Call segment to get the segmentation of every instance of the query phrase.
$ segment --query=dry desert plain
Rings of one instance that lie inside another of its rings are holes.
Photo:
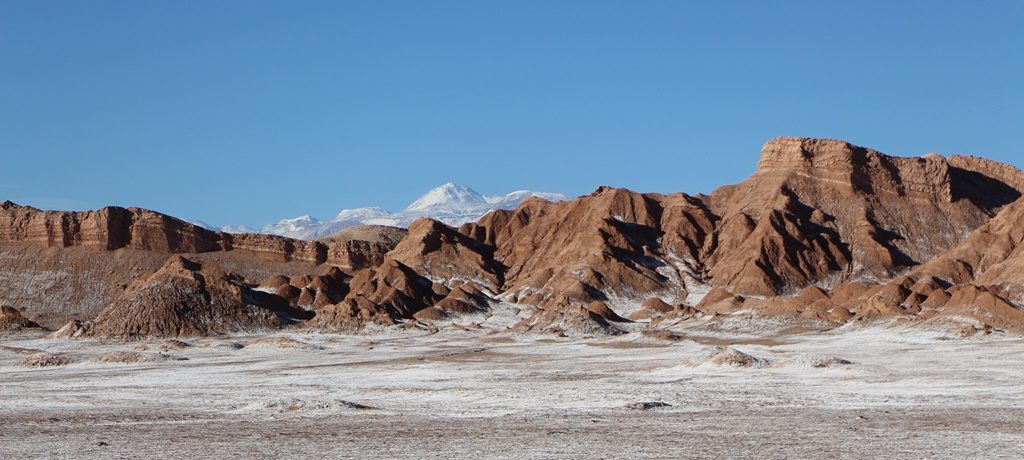
[[[55,339],[38,333],[21,333],[0,338],[0,456],[7,458],[199,458],[741,458],[965,458],[1019,458],[1024,455],[1024,337],[999,333],[963,338],[949,332],[851,324],[830,330],[769,330],[762,320],[756,331],[739,323],[691,333],[674,342],[633,333],[612,337],[577,338],[450,330],[435,332],[386,329],[359,335],[282,333],[182,340],[129,342]],[[68,360],[63,366],[38,366],[39,351]]]

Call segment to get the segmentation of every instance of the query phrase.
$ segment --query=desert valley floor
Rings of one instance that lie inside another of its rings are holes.
[[[638,334],[583,339],[538,335],[493,334],[480,331],[390,332],[356,335],[284,333],[171,341],[127,342],[55,339],[27,332],[0,338],[0,455],[6,458],[77,457],[128,458],[158,456],[166,458],[291,457],[370,458],[421,457],[436,458],[671,457],[848,458],[1024,457],[1024,337],[1000,334],[963,338],[943,331],[850,325],[831,330],[770,334],[714,332],[667,341]],[[70,364],[44,367],[24,366],[40,350],[70,359]]]

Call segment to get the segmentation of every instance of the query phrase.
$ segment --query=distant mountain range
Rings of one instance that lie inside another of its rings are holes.
[[[560,201],[565,199],[564,195],[556,193],[533,192],[525,190],[515,191],[505,195],[483,195],[468,187],[460,186],[453,183],[447,183],[427,192],[403,210],[398,212],[390,212],[379,207],[368,207],[342,210],[331,219],[325,220],[308,215],[282,220],[258,229],[244,226],[226,226],[218,229],[230,233],[257,233],[277,235],[300,239],[312,239],[319,238],[356,225],[382,225],[405,227],[420,217],[429,217],[453,226],[476,221],[491,211],[499,209],[514,209],[525,199],[534,196],[551,201]],[[193,223],[209,228],[210,226],[200,222]]]

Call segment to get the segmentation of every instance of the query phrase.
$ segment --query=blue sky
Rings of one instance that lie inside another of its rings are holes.
[[[210,223],[257,225],[305,213],[328,218],[341,208],[376,205],[398,210],[428,189],[450,180],[493,195],[521,188],[584,195],[603,183],[646,191],[698,193],[743,179],[753,171],[760,146],[772,136],[789,135],[841,138],[893,154],[972,153],[1024,166],[1024,30],[1024,1],[906,2],[465,1],[260,2],[256,1],[0,1],[0,198],[47,208],[86,209],[112,204],[140,206]]]

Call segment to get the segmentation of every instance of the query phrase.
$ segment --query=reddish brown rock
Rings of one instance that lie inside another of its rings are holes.
[[[297,303],[299,298],[302,293],[302,289],[286,284],[278,287],[275,291],[276,295],[286,300],[293,305]]]
[[[661,299],[656,297],[653,297],[648,299],[642,304],[642,308],[655,312],[660,313],[667,313],[673,310],[673,306],[670,305]]]
[[[387,260],[379,268],[363,270],[357,273],[350,283],[350,292],[341,302],[321,307],[310,325],[315,328],[325,330],[354,330],[371,323],[386,325],[393,324],[400,319],[413,317],[415,313],[432,306],[445,296],[434,291],[432,282],[397,260]]]
[[[529,199],[516,210],[493,212],[477,223],[464,225],[459,231],[494,249],[494,260],[505,268],[502,289],[517,301],[549,308],[566,305],[572,310],[597,300],[641,298],[655,293],[682,301],[689,291],[704,284],[724,288],[738,296],[789,297],[810,285],[843,285],[832,298],[798,299],[775,303],[773,309],[822,317],[844,318],[848,302],[861,298],[859,287],[885,281],[959,244],[969,231],[980,226],[1002,208],[1019,197],[1024,175],[1010,166],[969,157],[898,158],[836,140],[781,138],[766,143],[756,173],[740,184],[720,188],[709,196],[643,194],[605,187],[577,200],[555,203]],[[898,309],[905,300],[915,309],[930,293],[916,292],[877,293]],[[735,310],[741,302],[736,298],[713,310]],[[807,301],[815,305],[798,312],[791,306]]]
[[[296,304],[300,306],[312,306],[316,298],[318,293],[317,291],[307,287],[308,288],[302,288],[298,298],[296,300]]]
[[[440,294],[447,290],[447,295],[442,299],[436,302],[432,307],[421,310],[413,315],[416,319],[427,322],[451,319],[456,319],[461,316],[485,312],[489,309],[488,297],[471,285],[459,285],[449,289],[445,287],[434,285],[433,291]]]
[[[409,233],[407,229],[396,227],[380,225],[357,225],[344,229],[325,237],[319,239],[319,241],[328,242],[336,242],[359,241],[370,243],[379,243],[391,248],[395,246]]]
[[[632,312],[627,316],[628,319],[635,321],[651,319],[653,317],[662,315],[673,311],[674,307],[668,304],[661,299],[656,297],[653,297],[648,299],[642,304],[640,309]]]
[[[471,281],[496,291],[503,283],[503,269],[493,261],[493,248],[475,240],[440,222],[425,217],[415,221],[410,225],[408,235],[386,257],[399,261],[431,279],[444,279],[445,283]]]
[[[731,313],[742,308],[746,299],[742,296],[737,295],[725,289],[719,288],[715,288],[708,292],[701,301],[695,308],[701,312],[712,313]]]
[[[1006,208],[983,226],[970,234],[963,243],[915,268],[914,273],[931,275],[955,284],[971,282],[989,285],[1011,284],[1018,285],[1024,284],[1024,205],[1024,198]]]
[[[158,270],[168,254],[185,254],[191,259],[220,266],[251,279],[260,279],[277,274],[290,276],[316,273],[324,266],[336,265],[350,270],[375,266],[395,244],[387,241],[363,242],[351,239],[344,242],[301,241],[269,235],[248,235],[214,232],[162,214],[142,209],[110,207],[96,211],[80,212],[44,211],[7,202],[0,203],[0,254],[5,255],[0,264],[0,284],[8,287],[0,293],[0,303],[14,302],[46,326],[55,328],[73,318],[92,319],[136,278]]]
[[[316,290],[311,304],[309,304],[313,309],[318,311],[322,308],[335,302],[337,299],[333,296],[326,290]],[[337,295],[341,295],[340,293]]]
[[[852,282],[850,283],[846,283],[838,287],[832,292],[831,297],[832,302],[841,305],[858,298],[871,288],[870,286],[862,282]]]
[[[0,331],[15,331],[28,328],[41,328],[38,324],[25,318],[20,311],[13,307],[4,305],[0,307]]]
[[[93,321],[85,326],[84,336],[126,338],[197,336],[256,331],[282,327],[310,317],[304,310],[290,308],[284,300],[276,296],[246,288],[239,276],[177,256],[169,259],[159,271],[137,280]]]
[[[709,205],[723,220],[716,248],[707,263],[713,283],[743,294],[769,295],[839,275],[850,280],[883,280],[908,267],[912,267],[960,243],[968,231],[985,223],[996,211],[1019,197],[1020,172],[1004,165],[971,163],[971,170],[955,166],[960,163],[933,156],[928,158],[898,158],[840,141],[818,139],[778,138],[765,144],[756,173],[742,183],[717,190],[708,198]]]
[[[316,264],[327,263],[357,269],[373,265],[382,261],[383,255],[396,245],[392,240],[362,241],[353,239],[318,241],[305,241],[270,235],[250,234],[231,234],[209,230],[157,212],[138,208],[107,207],[96,211],[75,212],[59,211],[43,211],[6,201],[0,204],[0,242],[21,242],[59,248],[79,246],[100,250],[133,249],[166,253],[198,253],[222,251],[239,251],[255,257],[278,261],[298,260]]]
[[[929,155],[903,159],[833,139],[779,138],[764,144],[756,172],[744,181],[704,195],[638,193],[604,186],[578,199],[553,203],[538,199],[525,200],[515,211],[497,211],[457,230],[427,218],[413,223],[407,235],[393,229],[359,228],[312,243],[262,235],[228,235],[202,229],[151,211],[113,208],[87,213],[48,213],[7,203],[0,205],[0,242],[94,251],[192,252],[236,255],[232,265],[251,260],[340,266],[356,273],[352,280],[342,273],[287,272],[287,277],[264,281],[294,304],[313,304],[319,313],[313,327],[349,329],[408,320],[437,321],[488,309],[497,300],[539,307],[517,330],[580,333],[618,332],[625,312],[637,320],[690,314],[667,305],[695,302],[701,292],[711,289],[695,307],[706,314],[729,314],[742,310],[831,321],[888,319],[895,317],[939,319],[963,307],[956,294],[961,286],[984,286],[1005,303],[974,296],[970,308],[988,309],[1007,318],[1024,299],[1024,229],[1023,174],[1011,166],[974,157]],[[639,305],[651,298],[665,299],[661,304]],[[467,281],[479,287],[474,293],[462,287]],[[141,265],[135,272],[153,270]]]
[[[313,280],[313,276],[308,274],[298,276],[290,278],[289,284],[295,287],[302,288],[309,286]]]
[[[921,302],[921,307],[925,309],[930,309],[934,310],[945,306],[949,301],[951,297],[949,293],[944,290],[937,290],[929,294],[927,298]]]
[[[927,321],[934,323],[941,323],[952,324],[968,322],[970,327],[961,331],[966,335],[971,335],[978,332],[989,333],[996,331],[1011,332],[1019,334],[1024,333],[1024,310],[1013,304],[1003,296],[999,288],[967,284],[953,287],[950,298],[943,307],[939,308],[936,314]]]
[[[483,218],[479,223],[463,226],[460,231],[496,248],[494,259],[506,269],[503,290],[513,293],[521,299],[529,298],[546,307],[564,304],[583,306],[592,301],[657,292],[681,300],[686,297],[685,277],[700,269],[694,266],[699,250],[712,227],[712,215],[696,200],[683,194],[667,195],[643,195],[625,190],[602,187],[590,195],[572,201],[553,203],[538,199],[526,200],[516,211],[496,211]],[[659,241],[663,221],[686,225]],[[672,254],[673,262],[667,265],[659,260],[667,257]]]
[[[260,287],[276,289],[284,285],[289,285],[291,280],[287,276],[281,275],[274,275],[263,280],[258,283]]]
[[[608,321],[619,322],[623,322],[628,321],[617,314],[613,311],[602,301],[595,301],[588,304],[585,308],[591,312],[599,316]]]
[[[419,311],[413,315],[415,319],[426,322],[433,322],[445,320],[450,318],[450,315],[446,309],[438,306],[429,307]]]
[[[777,296],[765,299],[749,299],[742,305],[746,308],[752,308],[762,315],[789,316],[828,321],[845,321],[847,311],[837,306],[827,292],[815,286],[807,286],[794,296]],[[845,318],[840,320],[836,318]]]
[[[603,316],[587,308],[581,306],[577,307],[566,305],[561,305],[540,310],[512,327],[513,332],[535,332],[552,333],[564,335],[608,335],[621,334],[623,330]]]

